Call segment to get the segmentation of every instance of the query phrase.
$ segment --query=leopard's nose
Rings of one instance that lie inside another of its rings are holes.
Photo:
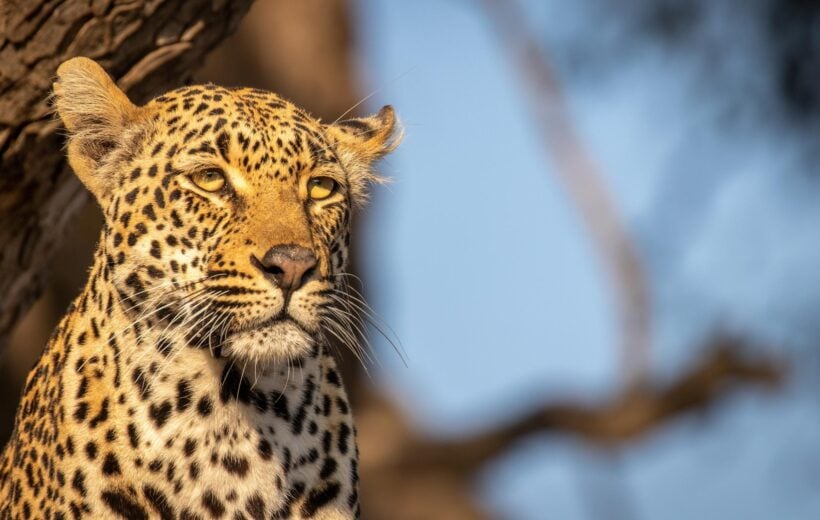
[[[317,258],[310,249],[292,244],[274,246],[266,252],[262,259],[258,259],[252,254],[251,260],[269,279],[273,279],[278,286],[287,294],[297,290],[316,276]]]

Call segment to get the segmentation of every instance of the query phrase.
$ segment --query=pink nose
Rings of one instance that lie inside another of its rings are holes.
[[[272,278],[279,287],[287,293],[294,292],[316,276],[317,259],[313,252],[306,248],[292,244],[285,244],[276,246],[268,250],[261,260],[252,255],[252,261],[268,278]]]

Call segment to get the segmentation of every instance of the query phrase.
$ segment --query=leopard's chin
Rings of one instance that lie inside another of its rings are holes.
[[[264,326],[237,332],[231,335],[225,343],[222,350],[223,354],[243,364],[247,364],[263,371],[302,357],[310,352],[314,348],[316,341],[308,332],[293,320],[285,318],[277,320]]]

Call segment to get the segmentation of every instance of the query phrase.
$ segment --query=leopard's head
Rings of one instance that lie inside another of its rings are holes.
[[[97,257],[106,283],[113,284],[118,300],[132,319],[163,326],[195,348],[212,347],[222,355],[263,364],[309,352],[342,316],[344,273],[349,255],[351,211],[366,200],[369,184],[382,180],[372,172],[372,163],[393,149],[398,141],[393,110],[388,106],[373,116],[326,125],[273,93],[254,89],[229,89],[210,85],[186,87],[161,95],[143,106],[134,105],[97,63],[82,57],[62,63],[55,86],[55,107],[69,133],[68,156],[71,167],[103,208],[105,223]]]

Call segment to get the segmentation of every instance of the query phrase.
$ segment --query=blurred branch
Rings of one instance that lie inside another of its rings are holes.
[[[0,162],[2,169],[0,182],[0,267],[0,352],[10,331],[41,292],[42,279],[49,268],[52,253],[73,217],[86,199],[85,191],[65,163],[58,123],[51,116],[47,101],[56,69],[61,62],[73,56],[86,56],[96,59],[112,74],[135,101],[142,102],[151,94],[179,86],[208,51],[235,28],[252,1],[198,0],[106,0],[93,2],[70,0],[64,2],[7,0],[0,3]]]
[[[635,441],[687,413],[706,410],[727,396],[731,390],[740,386],[758,385],[768,389],[776,388],[785,378],[785,368],[770,360],[748,359],[740,353],[744,346],[741,341],[723,336],[708,346],[710,352],[694,366],[671,382],[642,388],[632,387],[602,405],[590,405],[572,402],[547,404],[519,419],[491,431],[453,441],[426,441],[406,452],[413,455],[400,460],[404,471],[447,471],[466,477],[473,475],[486,463],[502,455],[523,439],[536,434],[552,433],[571,435],[599,448],[613,448]]]
[[[599,169],[575,131],[567,104],[551,66],[548,56],[528,27],[527,19],[514,1],[492,0],[481,1],[502,42],[518,67],[518,71],[529,87],[532,112],[541,131],[545,146],[555,163],[554,171],[580,213],[592,239],[604,263],[617,299],[617,307],[620,314],[621,344],[623,371],[629,384],[640,385],[648,375],[650,366],[651,314],[650,296],[645,275],[637,249],[612,200]]]
[[[720,336],[704,345],[705,356],[671,382],[630,388],[603,403],[562,402],[548,403],[518,419],[485,432],[454,439],[434,439],[416,430],[397,406],[366,384],[369,393],[357,410],[362,453],[363,497],[366,509],[372,518],[389,518],[393,520],[413,520],[425,518],[444,518],[455,520],[480,520],[492,517],[472,498],[476,478],[485,466],[515,449],[521,442],[539,435],[566,435],[603,450],[615,450],[655,432],[687,414],[709,410],[731,395],[733,390],[754,385],[771,391],[786,379],[786,370],[780,363],[769,359],[752,359],[742,354],[748,347],[744,341],[733,337]]]

